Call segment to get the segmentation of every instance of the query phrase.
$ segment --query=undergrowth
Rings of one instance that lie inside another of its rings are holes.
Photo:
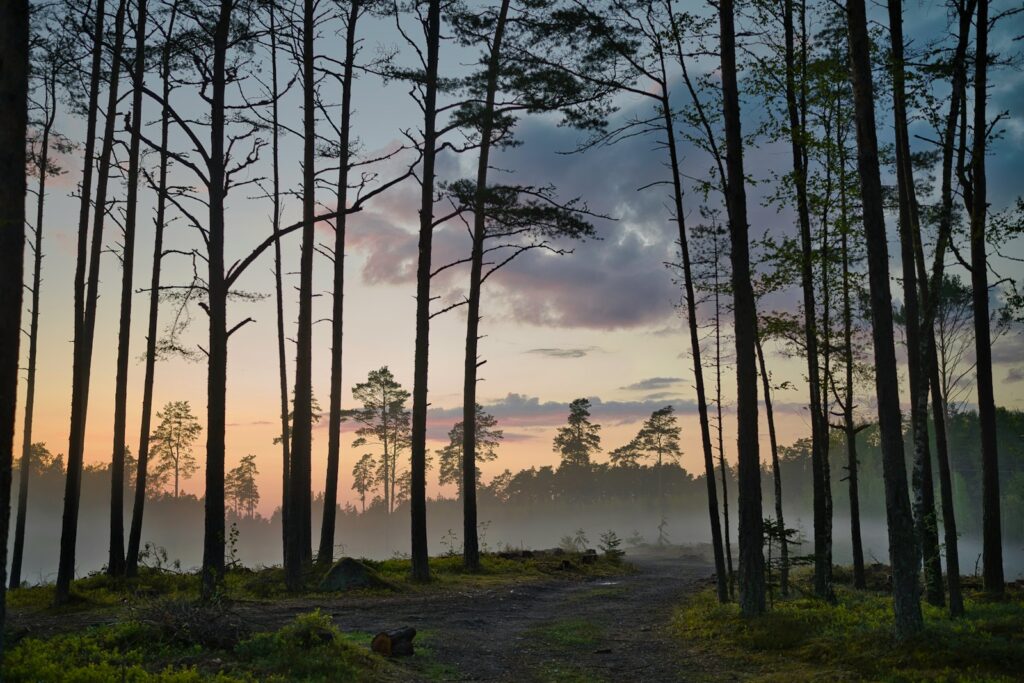
[[[182,628],[166,629],[156,624],[139,621],[95,627],[46,639],[24,638],[8,649],[3,662],[4,681],[67,681],[79,683],[122,681],[181,683],[200,681],[231,683],[259,681],[382,681],[395,679],[391,666],[366,648],[357,645],[334,627],[328,616],[316,611],[299,617],[277,631],[244,636],[235,643],[211,641],[202,636],[191,642],[181,635],[191,631]]]
[[[857,591],[837,586],[837,604],[833,606],[808,596],[775,601],[774,608],[760,618],[744,619],[735,604],[719,605],[714,590],[708,589],[693,596],[676,612],[674,625],[679,638],[752,674],[757,681],[794,680],[960,681],[1017,681],[1024,670],[1024,595],[1017,590],[1007,601],[993,602],[974,594],[966,601],[967,616],[953,621],[945,610],[922,603],[925,619],[925,631],[916,637],[897,643],[893,637],[892,597],[882,592]]]

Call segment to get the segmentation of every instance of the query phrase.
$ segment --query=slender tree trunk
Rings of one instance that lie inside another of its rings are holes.
[[[107,190],[110,173],[110,162],[114,140],[121,53],[123,49],[126,0],[121,0],[115,17],[113,55],[105,114],[106,118],[98,168],[97,184],[89,262],[88,277],[81,322],[75,337],[72,388],[71,432],[69,440],[67,476],[62,524],[61,543],[55,594],[55,603],[64,604],[70,596],[70,584],[74,577],[76,545],[86,422],[100,270],[100,259],[103,249],[103,231],[107,205]],[[95,49],[102,51],[102,34],[98,34]],[[83,177],[83,193],[88,194]]]
[[[29,329],[29,344],[22,452],[20,463],[18,504],[9,583],[11,590],[21,585],[21,570],[23,558],[31,461],[38,337],[39,307],[41,280],[42,246],[46,182],[48,170],[49,139],[57,111],[55,74],[48,72],[44,75],[45,100],[44,105],[45,119],[41,133],[39,159],[37,170],[39,177],[36,206],[36,221],[32,246],[33,254],[33,278],[31,290],[31,313]]]
[[[213,53],[210,119],[209,188],[209,212],[208,257],[209,321],[207,430],[206,493],[204,519],[204,546],[202,572],[202,597],[207,600],[212,599],[223,579],[225,568],[225,446],[228,333],[227,324],[227,303],[228,287],[225,276],[225,234],[224,211],[225,173],[225,102],[227,55],[233,0],[222,0],[213,36]]]
[[[742,139],[735,52],[734,8],[732,0],[721,0],[720,5],[721,53],[723,109],[726,137],[727,184],[728,188],[727,200],[731,240],[732,279],[734,303],[737,388],[737,427],[739,529],[739,576],[741,613],[747,617],[762,614],[765,610],[765,587],[764,560],[762,548],[763,534],[758,437],[757,369],[755,363],[756,310],[750,275],[747,211],[742,153]]]
[[[335,533],[340,447],[342,382],[344,290],[348,189],[348,180],[350,163],[351,93],[357,41],[356,29],[362,0],[351,0],[346,30],[346,53],[342,84],[342,96],[339,145],[340,153],[336,205],[338,213],[336,220],[334,254],[334,295],[332,317],[332,359],[330,393],[330,405],[328,417],[328,450],[323,519],[318,556],[318,562],[329,565],[332,561]]]
[[[0,32],[0,172],[5,180],[0,186],[0,658],[4,653],[3,629],[6,616],[6,576],[14,431],[15,423],[22,307],[25,230],[25,208],[26,180],[25,176],[29,58],[29,3],[25,0],[4,0],[2,6],[3,28]]]
[[[917,230],[916,200],[910,155],[905,97],[903,54],[902,5],[901,0],[890,0],[888,4],[890,25],[893,89],[893,103],[900,220],[899,218],[911,408],[911,419],[914,449],[912,482],[914,517],[924,565],[926,598],[932,605],[944,605],[944,596],[934,499],[928,426],[928,384],[926,347],[922,335],[917,273],[913,243]]]
[[[289,522],[291,527],[287,557],[286,576],[289,588],[294,591],[301,587],[301,569],[312,560],[310,498],[311,494],[312,384],[312,277],[315,242],[315,140],[314,9],[314,0],[304,0],[302,51],[303,111],[303,222],[300,267],[299,306],[292,433]]]
[[[272,196],[273,206],[272,233],[279,238],[274,240],[274,252],[275,298],[277,327],[282,457],[282,549],[284,564],[288,563],[288,540],[290,528],[289,517],[290,505],[289,494],[290,450],[291,442],[289,412],[287,357],[283,295],[283,273],[281,243],[279,233],[281,220],[279,142],[278,78],[276,16],[274,2],[268,5],[270,25],[272,89]]]
[[[440,0],[429,0],[426,25],[426,69],[424,87],[425,95],[423,104],[424,120],[423,152],[418,255],[413,403],[411,434],[411,489],[410,493],[412,576],[415,581],[428,581],[430,576],[427,541],[426,506],[426,424],[427,420],[430,305],[430,285],[436,145],[436,128],[438,73],[438,57],[440,38]]]
[[[915,226],[914,245],[919,280],[922,287],[922,301],[925,312],[922,324],[926,346],[926,361],[932,398],[932,412],[936,438],[936,455],[938,460],[949,595],[949,608],[951,616],[958,617],[965,613],[961,587],[957,533],[947,434],[946,430],[947,418],[935,338],[934,323],[943,276],[945,252],[951,235],[953,204],[952,180],[958,116],[966,89],[966,56],[972,16],[975,9],[976,0],[956,4],[959,18],[958,40],[952,63],[952,83],[950,101],[943,138],[941,190],[941,210],[930,284],[918,222]]]
[[[696,301],[686,228],[679,158],[668,94],[666,89],[663,93],[662,105],[673,180],[673,194],[684,278],[684,289],[698,409],[708,500],[708,507],[716,574],[716,583],[719,602],[724,604],[728,599],[728,580],[723,545],[714,472],[713,451],[711,436],[696,308]],[[687,88],[700,114],[701,119],[712,145],[715,141],[686,69],[685,55],[678,31],[675,31],[677,55]],[[675,28],[676,22],[670,0],[664,4]],[[725,172],[721,165],[720,156],[716,154],[716,159],[719,163],[719,173],[724,187]]]
[[[142,527],[147,491],[148,470],[158,327],[163,239],[166,217],[168,174],[168,146],[170,119],[169,109],[172,41],[168,38],[161,51],[162,102],[161,131],[153,259],[149,297],[149,310],[138,456],[132,520],[129,535],[125,572],[127,576],[136,576],[138,569],[138,556],[140,551]],[[171,37],[177,14],[178,4],[174,1],[168,18],[167,35]]]
[[[849,496],[854,588],[866,589],[866,581],[860,519],[858,461],[856,439],[857,431],[854,418],[854,375],[853,330],[850,261],[848,236],[849,230],[845,170],[845,145],[839,146],[840,160],[840,206],[842,225],[841,235],[843,322],[843,332],[845,379],[845,399],[843,405],[843,427],[847,449],[847,472]]]
[[[846,0],[858,149],[858,167],[860,178],[868,261],[878,408],[893,585],[896,637],[903,639],[921,631],[923,622],[919,599],[917,547],[907,487],[898,386],[892,379],[897,376],[887,246],[874,111],[874,89],[872,81],[869,37],[864,0]]]
[[[813,278],[813,251],[807,191],[805,133],[798,101],[796,77],[797,63],[793,0],[786,0],[784,13],[786,61],[786,95],[801,244],[801,280],[804,315],[804,332],[806,348],[812,433],[812,464],[814,539],[814,590],[817,597],[828,600],[834,599],[832,584],[831,527],[826,493],[831,484],[826,478],[824,462],[828,431],[821,409],[823,404],[819,366],[818,339],[815,296]]]
[[[142,89],[145,67],[146,0],[138,0],[135,33],[135,56],[129,149],[128,187],[122,261],[122,281],[115,384],[114,433],[111,470],[110,537],[107,573],[113,577],[125,574],[124,521],[124,468],[127,421],[127,394],[134,259],[139,177],[139,162],[142,109]]]
[[[464,369],[462,481],[461,491],[464,517],[464,564],[469,571],[478,571],[480,567],[477,521],[476,428],[476,387],[477,381],[481,283],[486,232],[487,184],[496,93],[498,85],[502,41],[511,0],[502,0],[491,43],[484,108],[482,114],[480,151],[474,200],[474,221]]]
[[[993,383],[989,304],[988,265],[986,251],[987,192],[985,159],[988,124],[986,116],[989,12],[987,0],[977,0],[977,29],[975,71],[974,118],[974,138],[971,158],[974,201],[971,217],[970,251],[975,340],[977,395],[982,448],[983,564],[983,581],[985,592],[1000,597],[1004,590],[996,419]]]
[[[729,598],[733,597],[735,589],[735,579],[731,548],[731,528],[729,516],[729,503],[727,477],[728,470],[724,454],[722,392],[721,320],[719,269],[720,265],[719,236],[716,231],[714,235],[714,256],[715,278],[714,289],[715,361],[717,427],[717,442],[720,474],[722,489],[724,535],[724,544]]]
[[[780,529],[780,592],[782,596],[789,596],[789,554],[783,510],[781,470],[779,460],[777,438],[772,404],[770,380],[767,370],[760,334],[755,337],[757,358],[761,377],[768,428],[771,451],[776,521]]]

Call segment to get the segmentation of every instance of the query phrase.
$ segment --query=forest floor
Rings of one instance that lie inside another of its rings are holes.
[[[37,680],[49,680],[43,670],[52,665],[59,679],[72,653],[83,653],[83,680],[102,680],[113,673],[128,680],[194,680],[168,677],[169,672],[189,672],[204,681],[219,671],[236,680],[333,680],[342,675],[352,680],[580,682],[621,681],[736,680],[710,656],[681,646],[672,626],[675,609],[684,599],[711,585],[712,566],[695,551],[675,548],[662,552],[627,556],[623,564],[602,561],[578,572],[543,574],[530,571],[495,573],[485,576],[441,575],[427,587],[400,585],[398,590],[355,594],[253,595],[253,579],[237,584],[233,595],[215,615],[190,607],[192,589],[163,585],[152,599],[120,599],[117,592],[84,583],[80,603],[56,610],[42,603],[44,593],[25,588],[10,606],[8,628],[14,640],[24,643],[4,664]],[[364,650],[375,632],[406,626],[417,628],[416,656],[384,661]],[[317,658],[334,659],[350,669],[311,668],[309,676],[291,675]],[[227,634],[237,628],[243,635],[233,639]]]
[[[341,631],[369,633],[408,625],[418,629],[417,644],[424,654],[401,661],[413,680],[588,682],[638,680],[655,681],[701,680],[713,673],[713,661],[696,654],[688,654],[675,640],[671,631],[674,608],[684,597],[709,585],[713,568],[700,558],[672,553],[626,557],[636,571],[584,581],[555,580],[386,598],[365,602],[318,600],[279,601],[240,609],[263,630],[277,628],[298,614],[316,608],[330,614]]]

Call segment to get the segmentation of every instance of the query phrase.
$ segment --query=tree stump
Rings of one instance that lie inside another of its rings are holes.
[[[371,650],[386,657],[405,656],[410,656],[414,654],[413,641],[417,632],[414,627],[405,627],[395,630],[379,632],[373,639],[371,643]]]

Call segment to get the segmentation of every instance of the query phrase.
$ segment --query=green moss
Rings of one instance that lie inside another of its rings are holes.
[[[538,645],[553,649],[574,649],[582,647],[590,647],[596,645],[603,636],[603,631],[600,626],[583,619],[565,619],[534,627],[528,631],[528,636],[536,641]]]
[[[385,678],[386,663],[379,657],[345,639],[333,625],[330,617],[317,611],[296,617],[294,622],[273,633],[261,633],[239,644],[235,650],[247,673],[254,673],[261,680],[301,681],[380,680]]]
[[[893,638],[892,598],[882,593],[853,591],[840,587],[835,607],[807,597],[776,602],[773,610],[758,619],[743,619],[735,604],[719,605],[712,590],[700,592],[677,611],[674,624],[680,639],[730,661],[737,669],[750,671],[758,680],[791,680],[796,671],[803,680],[846,678],[890,681],[1016,681],[1024,667],[1024,596],[1018,594],[1006,602],[994,603],[968,599],[966,618],[951,621],[943,610],[923,605],[927,627],[917,638],[897,643]]]
[[[220,649],[169,638],[160,628],[136,622],[89,628],[78,633],[58,635],[47,639],[25,638],[8,650],[3,661],[4,681],[42,681],[104,682],[115,680],[178,683],[205,681],[228,683],[259,681],[382,681],[391,679],[391,665],[354,642],[355,635],[344,636],[333,625],[329,617],[318,612],[298,616],[294,622],[274,632],[257,634],[228,649]]]

